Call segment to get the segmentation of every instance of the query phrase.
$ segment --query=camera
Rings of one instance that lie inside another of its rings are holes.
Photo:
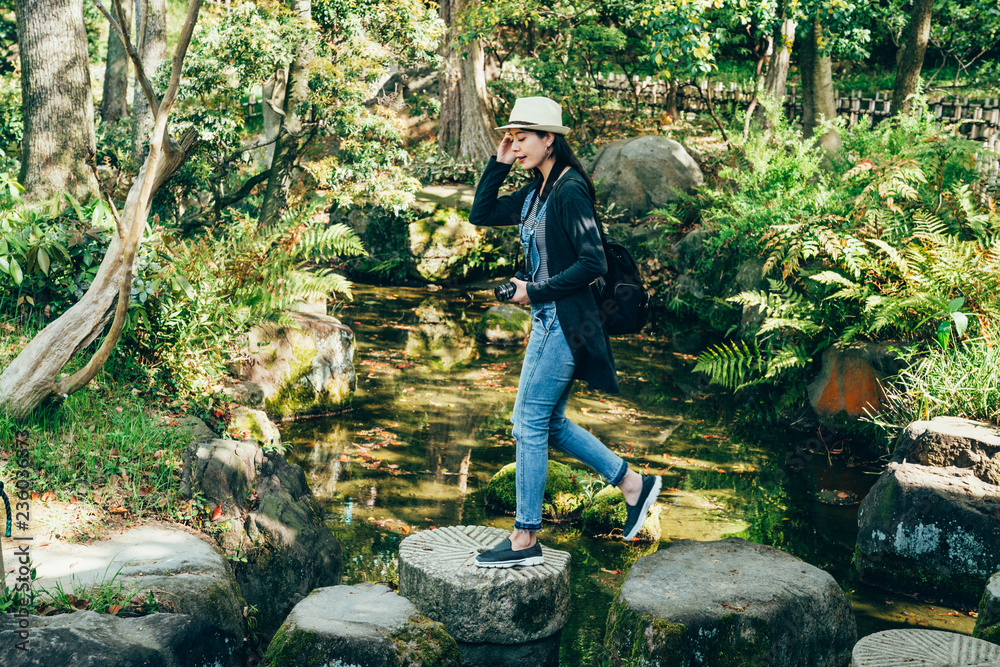
[[[497,301],[501,302],[505,302],[511,299],[516,292],[516,285],[512,282],[507,282],[494,288],[494,294]],[[521,280],[527,280],[523,271],[518,271],[514,278]]]
[[[494,288],[494,294],[497,301],[504,302],[513,297],[516,291],[516,285],[511,282],[507,282]]]

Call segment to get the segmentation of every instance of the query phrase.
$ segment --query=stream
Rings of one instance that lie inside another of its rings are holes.
[[[661,498],[661,542],[636,548],[611,538],[592,538],[569,526],[547,523],[539,536],[545,545],[572,553],[571,617],[561,636],[560,663],[567,666],[600,664],[605,657],[603,641],[608,608],[635,559],[679,539],[714,540],[733,535],[778,547],[834,575],[855,607],[859,638],[877,630],[918,626],[971,634],[976,619],[965,612],[883,592],[861,584],[851,562],[856,537],[858,504],[875,482],[882,463],[852,459],[835,439],[781,431],[745,433],[702,405],[689,371],[695,358],[674,351],[668,341],[646,336],[631,336],[612,341],[622,390],[618,396],[603,395],[576,384],[566,415],[595,434],[637,468],[665,476]],[[482,491],[493,474],[515,458],[509,418],[513,405],[523,349],[494,349],[476,341],[473,330],[484,312],[495,303],[491,292],[356,285],[354,298],[332,313],[355,331],[358,386],[351,409],[335,416],[285,423],[281,429],[290,460],[302,466],[344,551],[344,584],[366,581],[388,582],[397,577],[396,555],[400,541],[412,532],[445,525],[482,524],[511,529],[514,518],[485,508]],[[554,458],[579,469],[583,465],[553,453]]]

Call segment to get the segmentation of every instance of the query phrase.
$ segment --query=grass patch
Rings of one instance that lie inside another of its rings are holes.
[[[1000,347],[981,337],[921,353],[908,352],[910,365],[887,385],[887,407],[872,420],[895,436],[899,429],[914,421],[932,419],[938,416],[952,416],[1000,424]]]
[[[68,502],[89,502],[114,514],[133,514],[141,517],[150,513],[166,514],[175,519],[185,519],[173,507],[179,503],[179,471],[183,453],[190,439],[186,429],[178,428],[174,416],[164,411],[160,402],[143,395],[135,386],[144,386],[145,371],[118,352],[88,386],[68,397],[62,404],[42,407],[21,421],[0,414],[0,479],[9,479],[13,461],[9,459],[16,436],[26,436],[30,453],[31,489],[35,498]],[[0,322],[0,368],[5,367],[41,327],[40,321]],[[73,360],[67,372],[86,361],[87,354],[85,350]]]
[[[0,441],[10,443],[18,433],[27,433],[32,468],[36,475],[31,482],[33,491],[61,501],[86,500],[106,506],[113,512],[122,507],[139,514],[152,509],[169,507],[176,498],[179,487],[178,471],[183,453],[189,439],[185,430],[169,426],[169,418],[158,414],[142,396],[103,374],[86,388],[70,396],[62,405],[40,409],[21,423],[0,415]]]

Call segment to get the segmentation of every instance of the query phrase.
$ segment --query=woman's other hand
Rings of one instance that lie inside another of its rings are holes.
[[[530,301],[526,289],[526,282],[515,277],[511,278],[511,282],[515,285],[516,289],[515,294],[511,297],[510,301],[522,305],[529,305]]]
[[[499,145],[496,158],[498,163],[509,164],[513,164],[515,160],[515,156],[512,149],[513,141],[512,137],[506,133]]]

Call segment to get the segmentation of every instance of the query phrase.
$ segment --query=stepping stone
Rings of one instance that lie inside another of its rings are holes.
[[[815,667],[847,667],[856,638],[856,626],[850,604],[835,580],[827,573],[777,549],[735,538],[711,542],[677,540],[670,547],[639,559],[632,568],[610,610],[606,640],[612,664],[674,665],[687,667],[726,664],[734,656],[740,656],[744,667],[769,667],[807,665]]]
[[[852,656],[853,667],[973,667],[1000,667],[1000,646],[965,635],[942,631],[918,629],[898,629],[871,634],[860,640],[854,648]]]
[[[399,552],[399,592],[430,618],[441,622],[456,641],[468,643],[521,644],[551,636],[563,628],[568,618],[570,599],[570,554],[542,546],[544,564],[539,566],[492,569],[475,567],[474,559],[479,552],[493,547],[509,535],[507,530],[482,526],[451,526],[420,532],[403,539]]]
[[[141,600],[151,591],[159,604],[159,611],[186,614],[209,623],[239,639],[243,638],[243,599],[228,562],[208,538],[181,526],[160,522],[151,522],[101,540],[82,543],[54,541],[32,549],[37,577],[34,587],[35,592],[56,594],[58,587],[67,593],[83,590],[94,590],[104,586],[121,587],[123,592],[137,594]],[[16,583],[11,575],[7,582],[11,587]]]
[[[412,603],[382,585],[363,583],[350,586],[335,586],[316,589],[294,607],[268,646],[263,664],[272,667],[304,667],[316,665],[364,665],[368,667],[396,667],[402,665],[433,665],[443,667],[457,667],[461,664],[457,645],[441,624],[424,617]]]
[[[246,664],[242,640],[203,620],[185,614],[161,613],[135,618],[125,618],[88,611],[77,611],[70,614],[30,618],[30,635],[26,640],[19,626],[19,620],[11,614],[0,615],[0,665],[7,667],[78,667],[134,667],[140,665],[155,665],[159,667],[236,667]],[[17,648],[20,642],[27,651]]]

